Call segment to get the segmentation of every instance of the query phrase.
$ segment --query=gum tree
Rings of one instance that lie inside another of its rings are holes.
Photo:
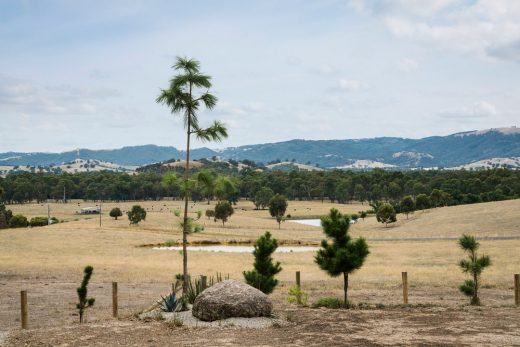
[[[184,176],[184,186],[189,188],[190,152],[191,136],[194,135],[198,140],[205,141],[220,141],[227,137],[227,129],[221,122],[215,121],[209,128],[204,128],[200,126],[197,114],[202,107],[212,110],[217,102],[217,98],[208,91],[212,88],[211,77],[200,72],[200,62],[194,59],[177,57],[175,64],[172,67],[177,74],[170,81],[170,86],[166,89],[162,89],[155,102],[167,105],[170,109],[171,113],[180,115],[183,119],[186,133],[186,162]],[[188,288],[187,248],[188,220],[188,204],[190,193],[190,189],[185,189],[184,196],[183,237],[183,296],[187,294]]]

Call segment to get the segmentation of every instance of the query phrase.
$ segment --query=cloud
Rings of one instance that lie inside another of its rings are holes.
[[[470,119],[487,118],[495,116],[499,113],[494,105],[485,101],[480,101],[475,103],[469,107],[465,107],[453,109],[444,110],[437,113],[441,118],[458,119]]]
[[[404,58],[399,64],[399,70],[400,70],[407,73],[412,72],[418,69],[419,65],[418,64],[415,60],[408,58]]]
[[[368,89],[368,84],[355,80],[340,79],[338,82],[338,86],[340,90],[342,90],[352,92],[360,91]]]
[[[98,110],[100,103],[107,99],[120,96],[119,90],[105,88],[97,88],[81,86],[61,85],[41,86],[28,81],[3,75],[0,75],[0,111],[16,111],[16,113],[62,114],[89,114],[94,113]]]
[[[434,0],[430,1],[414,0],[374,1],[353,1],[351,7],[363,12],[376,16],[381,19],[390,32],[399,38],[443,49],[474,55],[483,58],[519,61],[520,51],[520,1],[502,0],[479,0],[472,2],[457,0]]]

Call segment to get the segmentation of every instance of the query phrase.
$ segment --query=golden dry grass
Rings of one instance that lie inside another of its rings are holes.
[[[84,265],[91,264],[96,270],[96,275],[108,281],[145,282],[167,282],[182,269],[180,252],[156,250],[137,246],[163,242],[169,239],[180,239],[181,234],[175,226],[177,219],[169,210],[180,207],[180,202],[141,202],[140,204],[149,209],[147,220],[138,226],[129,226],[126,216],[117,221],[103,215],[103,227],[99,229],[97,217],[75,221],[75,210],[79,209],[77,203],[63,204],[52,204],[53,215],[70,222],[39,228],[0,230],[0,272],[30,276],[43,273],[78,277]],[[408,271],[412,286],[457,286],[464,278],[456,264],[463,255],[453,240],[429,241],[369,241],[371,252],[364,267],[353,276],[352,287],[375,288],[394,287],[399,284],[401,271]],[[376,223],[372,217],[355,225],[353,229],[354,234],[370,237],[458,236],[464,232],[480,235],[519,235],[518,221],[520,200],[435,209],[417,213],[407,221],[399,221],[396,226],[387,228]],[[279,239],[319,241],[323,236],[320,228],[285,222],[279,231],[276,222],[269,217],[267,211],[255,211],[250,202],[241,202],[226,227],[203,218],[206,228],[204,232],[192,235],[190,239],[211,239],[215,240],[254,239],[268,229]],[[520,270],[520,240],[494,241],[482,241],[481,251],[491,256],[494,265],[484,273],[484,285],[505,289],[511,285],[512,274]],[[228,273],[235,278],[241,278],[241,272],[252,267],[252,254],[189,252],[190,273],[197,274]],[[340,280],[330,278],[313,263],[314,252],[275,254],[274,258],[282,263],[283,270],[278,277],[283,281],[292,281],[295,270],[302,270],[303,281],[335,287],[341,286]],[[332,207],[339,207],[345,213],[358,212],[364,205],[336,205],[318,202],[290,202],[290,212],[300,216],[324,214]],[[23,213],[28,216],[45,215],[46,205],[30,204],[10,206],[16,213]],[[105,211],[116,205],[126,210],[134,203],[103,204]],[[191,210],[206,209],[208,204],[192,204]],[[82,207],[93,204],[80,203]]]

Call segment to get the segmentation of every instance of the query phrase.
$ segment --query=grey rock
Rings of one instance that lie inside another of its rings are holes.
[[[244,317],[248,318],[255,317],[267,317],[271,315],[272,308],[272,304],[269,298],[259,290],[246,284],[236,280],[227,280],[216,284],[202,292],[196,299],[193,306],[192,311],[193,316],[204,321],[212,321],[236,317]]]

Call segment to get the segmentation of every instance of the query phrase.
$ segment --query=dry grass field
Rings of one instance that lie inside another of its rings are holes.
[[[96,206],[91,203],[75,201],[67,204],[50,204],[51,214],[66,222],[46,227],[4,230],[0,232],[0,327],[19,327],[19,290],[28,288],[31,311],[39,317],[32,320],[32,327],[52,327],[75,322],[75,287],[80,283],[83,266],[90,264],[95,267],[90,291],[98,302],[88,315],[91,322],[106,322],[110,312],[110,281],[120,282],[122,312],[127,316],[147,306],[167,291],[174,275],[182,270],[182,258],[179,251],[156,250],[142,245],[162,243],[168,240],[180,240],[181,236],[173,210],[182,206],[180,201],[138,202],[148,210],[147,220],[136,226],[130,226],[125,215],[115,222],[106,212],[117,205],[126,212],[134,203],[103,203],[102,227],[98,215],[84,216],[75,214],[81,207]],[[448,310],[460,308],[468,300],[457,292],[457,287],[465,278],[456,265],[463,255],[453,239],[466,232],[481,237],[512,237],[516,240],[481,240],[481,251],[491,256],[493,264],[483,275],[482,300],[489,315],[512,315],[520,323],[520,310],[513,309],[512,274],[520,272],[520,200],[441,208],[414,213],[407,221],[404,216],[398,216],[398,222],[387,228],[370,217],[352,226],[353,235],[367,237],[371,252],[364,267],[351,277],[350,295],[353,301],[373,304],[397,305],[401,303],[400,271],[408,271],[411,304],[430,304]],[[321,229],[286,221],[280,228],[266,211],[254,210],[252,202],[241,201],[226,226],[203,217],[199,222],[205,224],[205,231],[189,236],[190,241],[212,241],[253,240],[269,229],[277,239],[294,243],[301,241],[313,244],[324,238]],[[279,311],[290,309],[286,302],[287,289],[293,281],[295,271],[301,271],[303,288],[309,292],[311,302],[325,295],[341,295],[341,279],[330,278],[313,263],[314,252],[298,253],[276,253],[273,258],[282,263],[283,270],[278,277],[282,283],[272,296]],[[220,272],[241,279],[241,271],[252,268],[253,258],[251,254],[231,253],[189,252],[189,270],[194,275]],[[344,205],[316,202],[290,202],[288,211],[294,219],[325,215],[332,206],[347,214],[370,208],[359,204]],[[47,204],[9,205],[14,213],[22,213],[29,217],[47,215]],[[206,202],[190,205],[190,212],[208,209]],[[41,333],[35,330],[32,335],[14,334],[24,342]],[[316,314],[315,310],[303,310],[303,320]],[[436,312],[422,311],[417,316],[444,315]],[[382,315],[389,319],[384,310]]]

